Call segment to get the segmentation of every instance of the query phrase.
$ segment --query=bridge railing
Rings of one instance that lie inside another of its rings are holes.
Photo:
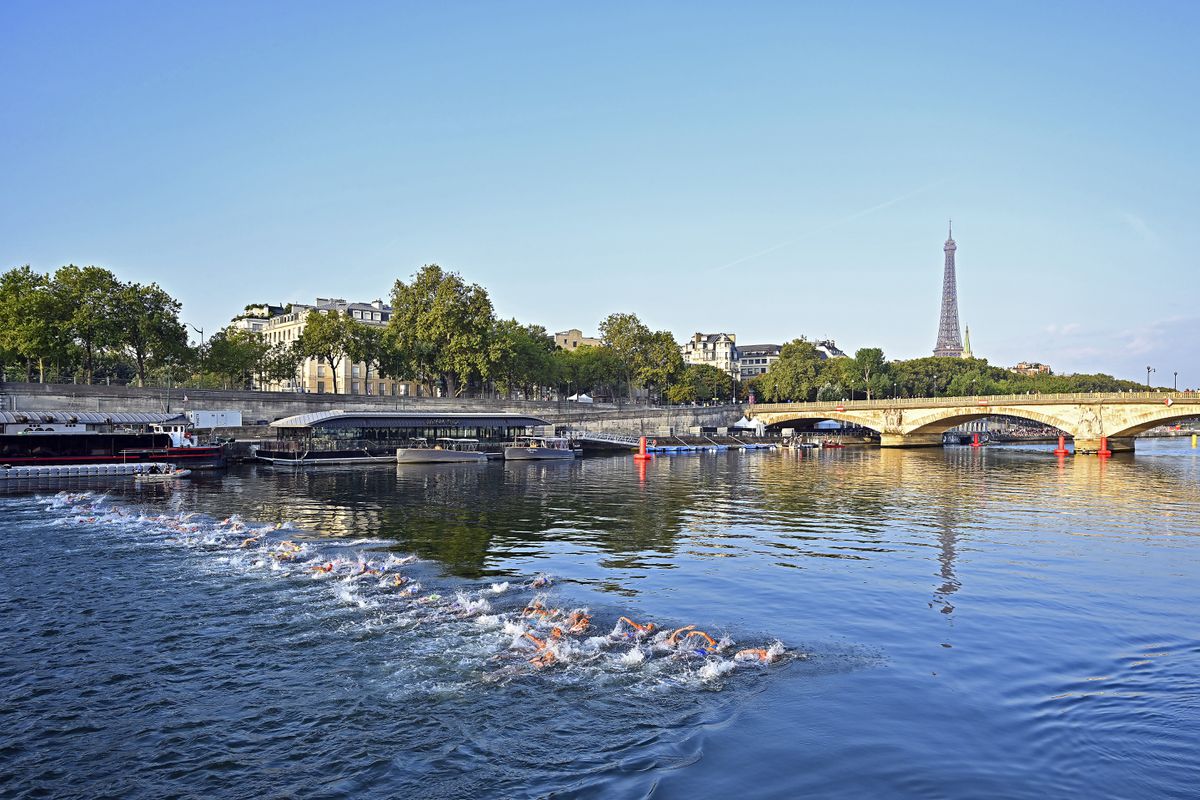
[[[1180,402],[1200,404],[1200,394],[1193,392],[1150,392],[1020,394],[891,398],[867,400],[823,401],[808,401],[777,403],[758,403],[748,408],[749,413],[795,410],[799,409],[821,411],[903,408],[954,405],[1040,405],[1050,403],[1074,402],[1099,403],[1142,403],[1146,402],[1163,403],[1169,398],[1174,402]]]

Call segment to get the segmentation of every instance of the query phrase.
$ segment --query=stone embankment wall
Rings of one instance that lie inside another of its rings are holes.
[[[583,405],[561,402],[396,397],[211,390],[62,384],[0,383],[0,410],[124,412],[183,412],[191,410],[240,410],[246,429],[229,431],[230,436],[251,435],[257,421],[272,421],[286,416],[336,409],[351,411],[411,411],[426,412],[481,411],[522,413],[540,417],[557,425],[591,430],[652,435],[672,429],[685,432],[695,426],[728,426],[741,416],[741,408],[734,406],[660,408],[643,406]]]

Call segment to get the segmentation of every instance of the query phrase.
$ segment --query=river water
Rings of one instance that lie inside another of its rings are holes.
[[[1200,452],[1170,441],[1140,443],[1136,457],[1057,459],[1042,448],[736,453],[658,458],[642,469],[628,458],[589,458],[574,462],[279,470],[249,466],[172,485],[91,487],[0,495],[0,797],[527,797],[1177,797],[1194,796],[1200,783],[1200,627]],[[538,594],[547,609],[589,609],[592,629],[548,644],[557,660],[540,670],[529,663],[555,621],[521,615]],[[668,630],[690,624],[725,642],[715,655],[697,635],[675,650],[654,637],[609,637],[621,615]],[[740,648],[766,648],[779,641],[785,653],[769,665],[732,658]]]

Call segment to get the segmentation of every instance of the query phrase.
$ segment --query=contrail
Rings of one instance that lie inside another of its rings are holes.
[[[810,230],[799,236],[777,244],[765,249],[713,268],[708,272],[719,272],[797,243],[816,234],[830,229],[842,224],[856,220],[904,201],[944,184],[947,179],[941,179],[899,196],[851,214]]]

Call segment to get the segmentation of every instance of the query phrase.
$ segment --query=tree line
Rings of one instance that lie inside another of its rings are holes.
[[[985,358],[930,357],[889,361],[879,347],[858,349],[852,358],[825,358],[813,343],[802,337],[783,345],[779,358],[766,372],[744,383],[741,391],[765,402],[823,401],[901,397],[959,396],[989,396],[1005,394],[1144,391],[1145,385],[1104,374],[1027,375],[990,365]]]
[[[614,313],[600,323],[602,344],[569,351],[557,348],[553,336],[542,326],[497,317],[486,289],[436,265],[426,265],[408,280],[396,280],[391,293],[392,317],[386,325],[368,325],[342,312],[309,312],[302,334],[291,342],[271,344],[259,334],[233,322],[194,346],[180,317],[181,303],[155,284],[124,283],[104,267],[69,265],[44,275],[24,265],[0,275],[0,364],[5,379],[25,381],[214,386],[239,389],[291,383],[306,358],[330,366],[331,389],[338,393],[338,369],[346,362],[365,365],[366,375],[420,383],[429,394],[541,397],[548,392],[589,393],[606,399],[632,398],[639,388],[655,398],[678,402],[733,398],[735,385],[728,375],[710,366],[684,366],[678,345],[669,331],[651,331],[635,314]]]
[[[239,389],[291,384],[305,358],[329,365],[332,390],[338,393],[338,369],[346,362],[365,365],[366,375],[420,383],[430,395],[536,397],[587,392],[600,399],[632,399],[639,390],[652,400],[676,403],[754,397],[766,402],[944,395],[990,395],[1032,392],[1135,391],[1145,387],[1107,375],[1022,375],[989,365],[985,359],[931,358],[889,361],[880,348],[861,348],[850,358],[828,358],[804,337],[788,342],[766,373],[740,383],[712,365],[686,365],[672,333],[652,330],[633,313],[612,313],[599,324],[601,344],[563,351],[543,326],[497,317],[487,290],[431,263],[407,280],[396,280],[391,291],[392,316],[386,325],[368,325],[344,312],[310,311],[298,340],[272,344],[257,333],[232,323],[196,345],[190,345],[179,302],[156,284],[124,283],[106,268],[68,265],[46,275],[25,266],[0,274],[0,361],[5,379],[211,386]]]

